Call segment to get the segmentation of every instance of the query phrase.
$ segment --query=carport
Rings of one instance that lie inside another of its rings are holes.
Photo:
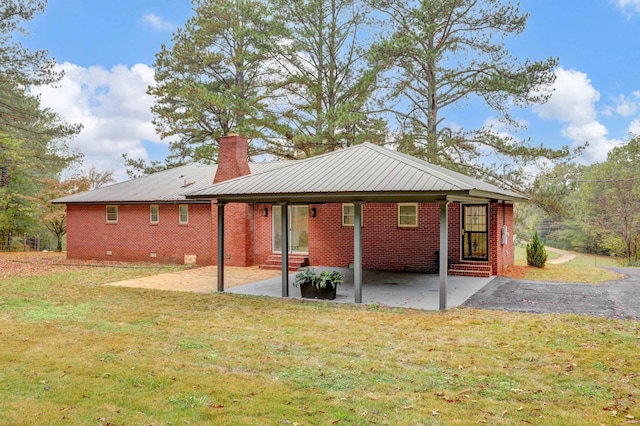
[[[331,203],[352,203],[354,207],[354,229],[353,236],[354,258],[353,267],[354,303],[362,303],[362,206],[368,202],[382,203],[427,202],[440,204],[439,245],[439,310],[447,309],[448,204],[452,202],[479,202],[514,201],[525,197],[455,172],[433,165],[422,160],[368,143],[359,145],[303,160],[295,161],[273,170],[243,176],[215,184],[203,190],[185,194],[188,199],[217,199],[218,227],[218,255],[217,259],[218,291],[224,291],[224,207],[229,203],[268,204],[281,205],[282,229],[287,229],[288,219],[288,206]],[[288,232],[282,232],[282,264],[281,297],[289,297],[288,245]]]

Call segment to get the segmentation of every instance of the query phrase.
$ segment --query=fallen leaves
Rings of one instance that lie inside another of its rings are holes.
[[[70,259],[66,259],[66,253],[52,252],[0,252],[0,278],[15,277],[27,277],[38,276],[55,273],[61,273],[69,271],[76,271],[78,267],[97,266],[130,266],[135,265],[129,262],[120,262]]]

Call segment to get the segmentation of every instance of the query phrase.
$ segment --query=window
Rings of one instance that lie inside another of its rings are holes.
[[[155,224],[159,223],[159,206],[157,205],[150,205],[150,223]]]
[[[398,227],[418,227],[418,203],[398,203]]]
[[[355,216],[355,208],[354,204],[350,203],[342,204],[342,226],[354,226]],[[361,208],[361,227],[363,224],[363,217],[364,205]]]
[[[109,223],[117,223],[118,221],[118,206],[112,205],[107,205],[106,208],[106,222]]]
[[[462,230],[462,259],[467,260],[484,261],[488,260],[488,205],[463,205]]]
[[[179,223],[182,224],[188,224],[188,205],[179,205]]]

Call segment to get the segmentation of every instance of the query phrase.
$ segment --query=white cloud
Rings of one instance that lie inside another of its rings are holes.
[[[84,127],[81,133],[70,142],[71,146],[77,148],[85,155],[83,168],[94,166],[100,170],[114,170],[114,176],[118,181],[127,179],[122,154],[127,153],[130,158],[149,158],[143,142],[161,143],[166,144],[155,131],[150,110],[154,99],[146,93],[147,87],[154,83],[154,70],[147,65],[137,64],[130,68],[122,65],[115,66],[110,70],[97,66],[86,68],[69,63],[58,65],[58,70],[64,70],[65,76],[55,88],[51,87],[37,88],[43,106],[50,108],[59,114],[69,123],[81,123]]]
[[[637,112],[640,107],[640,92],[633,92],[630,96],[620,95],[617,98],[613,99],[613,105],[606,106],[603,112],[606,115],[610,115],[617,114],[624,117],[628,117],[633,115]]]
[[[636,12],[640,12],[640,0],[614,0],[614,2],[619,8],[623,10],[627,10],[631,9],[631,10]]]
[[[575,70],[566,70],[560,66],[556,72],[556,79],[552,96],[546,104],[536,105],[533,110],[542,117],[558,120],[567,124],[561,132],[563,136],[572,140],[574,147],[581,146],[587,141],[589,145],[586,149],[582,159],[585,163],[598,162],[606,160],[607,153],[614,147],[621,145],[623,141],[608,138],[608,132],[605,126],[599,122],[596,108],[596,104],[600,99],[600,93],[592,86],[591,81],[586,74]],[[619,111],[626,112],[624,106]]]
[[[556,70],[556,80],[554,84],[554,91],[551,97],[547,103],[534,106],[534,111],[544,118],[551,118],[567,122],[577,122],[581,123],[588,122],[595,119],[596,115],[595,103],[600,100],[600,94],[591,84],[591,82],[586,74],[573,70],[566,70],[561,67]]]
[[[141,18],[141,22],[145,23],[157,31],[172,31],[176,29],[176,25],[170,22],[159,16],[151,13],[145,15]]]
[[[633,120],[628,129],[628,131],[633,137],[640,136],[640,118]]]

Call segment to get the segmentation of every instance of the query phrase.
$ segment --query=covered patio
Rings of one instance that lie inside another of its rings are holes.
[[[374,291],[375,282],[363,277],[362,248],[362,206],[367,203],[437,203],[439,207],[439,235],[432,235],[439,240],[439,272],[435,289],[432,280],[422,288],[407,286],[415,292],[430,293],[438,293],[437,307],[442,310],[451,305],[448,280],[454,281],[448,275],[448,205],[452,202],[481,203],[515,201],[525,197],[470,177],[435,166],[416,158],[367,143],[303,160],[293,161],[277,169],[255,174],[246,175],[215,184],[208,188],[186,194],[187,199],[217,199],[218,220],[217,241],[218,291],[224,291],[225,235],[225,206],[229,203],[268,204],[281,206],[281,229],[288,229],[288,206],[295,205],[337,203],[350,203],[354,205],[353,242],[353,269],[348,272],[353,275],[348,281],[353,284],[343,286],[341,298],[347,298],[356,303],[367,302],[363,297],[363,282],[367,283],[367,292]],[[282,263],[280,283],[280,297],[289,297],[292,278],[288,268],[288,254],[289,244],[287,232],[283,232],[281,241]]]
[[[362,304],[378,304],[383,306],[429,310],[438,310],[440,301],[440,281],[438,275],[403,272],[398,272],[363,270],[363,283]],[[490,282],[493,278],[485,278],[450,276],[448,280],[446,294],[448,308],[461,305],[474,294]],[[257,296],[281,297],[281,278],[277,277],[233,287],[227,290],[228,293]],[[316,267],[317,271],[326,270],[337,270],[343,273],[344,281],[337,289],[336,299],[330,302],[347,303],[353,303],[355,290],[353,269],[329,267]],[[291,298],[300,298],[300,290],[294,286],[289,293]],[[293,283],[296,274],[292,272],[289,276],[289,281]]]

